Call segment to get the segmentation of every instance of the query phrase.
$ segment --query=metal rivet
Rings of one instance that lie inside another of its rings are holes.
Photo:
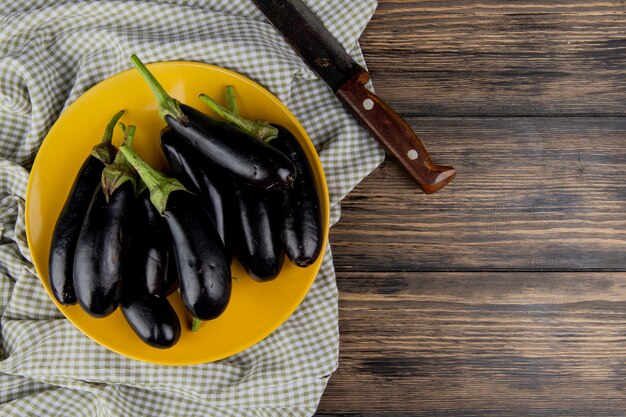
[[[367,99],[363,101],[363,106],[365,110],[371,110],[374,106],[374,101],[368,98]]]
[[[419,155],[417,151],[413,149],[407,152],[407,155],[409,159],[413,160],[417,159]]]

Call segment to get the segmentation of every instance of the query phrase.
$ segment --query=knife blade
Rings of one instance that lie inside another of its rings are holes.
[[[384,148],[418,184],[425,193],[429,194],[437,191],[449,183],[457,173],[453,167],[434,164],[425,148],[409,124],[383,101],[364,86],[370,78],[368,72],[358,65],[309,8],[300,0],[252,0],[275,28],[279,31],[319,77],[325,81],[348,110],[368,129]]]

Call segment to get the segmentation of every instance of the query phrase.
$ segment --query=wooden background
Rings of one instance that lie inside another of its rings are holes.
[[[437,163],[455,165],[459,175],[448,187],[431,197],[424,194],[389,160],[358,186],[343,203],[342,219],[331,231],[340,298],[340,363],[319,406],[318,416],[626,416],[626,4],[622,1],[457,1],[382,1],[361,42],[377,93],[410,122]]]

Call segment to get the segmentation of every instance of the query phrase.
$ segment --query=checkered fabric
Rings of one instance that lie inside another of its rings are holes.
[[[64,0],[1,0],[0,11],[0,416],[83,416],[87,417],[220,416],[300,416],[313,414],[329,378],[338,365],[337,291],[331,253],[328,249],[321,270],[305,300],[289,320],[263,341],[237,355],[218,362],[188,367],[163,366],[134,361],[111,352],[82,335],[55,307],[41,284],[32,265],[25,233],[24,208],[29,170],[45,135],[66,107],[96,83],[130,67],[128,57],[135,52],[146,62],[177,60],[200,61],[224,67],[247,76],[270,90],[296,115],[316,145],[328,179],[332,209],[331,223],[339,219],[339,201],[382,161],[384,153],[373,139],[344,109],[326,85],[314,75],[249,0],[72,1]],[[309,5],[341,43],[363,64],[358,38],[376,8],[376,0],[308,0]]]

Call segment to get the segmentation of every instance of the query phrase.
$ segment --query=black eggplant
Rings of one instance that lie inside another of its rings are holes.
[[[237,180],[250,186],[265,189],[279,189],[292,187],[295,175],[295,169],[290,161],[283,155],[268,145],[257,140],[238,128],[212,119],[191,107],[181,104],[180,106],[188,121],[183,122],[172,116],[165,116],[166,122],[188,143],[201,154]]]
[[[73,281],[73,268],[76,245],[81,228],[95,190],[99,185],[104,166],[112,162],[117,150],[111,143],[114,127],[124,112],[120,110],[112,119],[107,126],[101,142],[93,148],[91,153],[82,165],[74,182],[61,212],[57,220],[53,234],[50,249],[48,274],[52,292],[56,300],[62,305],[71,305],[76,303],[76,296]]]
[[[95,317],[104,317],[112,313],[118,305],[120,297],[120,285],[123,279],[123,266],[126,261],[126,253],[128,246],[128,222],[132,208],[132,203],[134,196],[134,188],[131,182],[126,182],[117,189],[107,203],[104,191],[98,186],[90,205],[77,242],[73,272],[75,289],[78,302],[85,311]]]
[[[174,130],[201,155],[218,166],[226,173],[240,181],[254,187],[266,189],[279,189],[291,187],[295,177],[295,168],[289,159],[280,152],[267,144],[260,141],[243,130],[224,122],[214,120],[205,114],[170,97],[141,61],[133,54],[130,60],[140,72],[152,90],[158,100],[161,116],[167,123]]]
[[[182,300],[188,311],[197,319],[207,320],[217,318],[227,307],[231,293],[231,271],[221,239],[200,199],[195,195],[187,191],[178,180],[166,176],[150,167],[130,148],[124,145],[119,149],[135,168],[150,191],[153,204],[164,217],[170,233],[175,256]]]
[[[131,225],[131,273],[135,280],[144,285],[145,293],[157,296],[165,296],[171,284],[171,268],[168,268],[169,256],[171,242],[164,221],[151,202],[149,193],[146,188],[134,201],[133,219]]]
[[[153,347],[165,349],[173,346],[180,338],[181,328],[179,319],[166,297],[172,289],[176,275],[171,272],[176,263],[170,258],[171,243],[163,220],[151,202],[149,193],[146,188],[135,200],[131,228],[131,250],[124,267],[127,271],[124,276],[120,305],[122,313],[133,330],[141,340]]]
[[[170,246],[168,252],[168,256],[167,269],[165,277],[165,281],[163,286],[165,295],[168,296],[177,290],[179,286],[178,274],[176,262],[173,248],[170,240]],[[167,233],[169,239],[169,230]]]
[[[233,223],[237,225],[237,258],[252,278],[258,281],[268,281],[273,279],[280,273],[284,260],[284,255],[281,249],[279,224],[277,218],[276,199],[281,198],[279,194],[272,192],[263,192],[241,184],[233,183],[233,189],[236,219]]]
[[[226,178],[211,164],[198,158],[193,148],[180,138],[178,134],[170,128],[165,128],[161,133],[160,140],[161,146],[171,169],[173,176],[180,180],[186,189],[199,195],[203,201],[216,229],[219,234],[230,258],[233,246],[230,241],[232,234],[228,232],[229,222],[226,217],[229,210],[227,193],[231,191],[226,189],[226,183],[231,181],[230,178]]]
[[[225,250],[220,238],[200,200],[195,196],[187,192],[178,191],[169,196],[166,208],[163,214],[170,229],[178,272],[181,294],[184,304],[193,316],[201,320],[207,320],[215,318],[224,311],[230,299],[231,285],[230,264],[226,257]]]
[[[97,187],[83,223],[77,242],[73,269],[75,290],[78,302],[87,313],[95,317],[104,317],[112,313],[118,306],[121,293],[121,286],[128,268],[125,267],[129,251],[130,218],[131,219],[136,186],[134,169],[128,163],[124,155],[118,152],[113,162],[105,167],[102,173],[102,187]],[[123,137],[127,147],[132,145],[135,127],[130,125]]]
[[[234,192],[233,211],[237,217],[233,224],[237,234],[237,257],[252,278],[258,281],[270,281],[278,275],[284,262],[284,255],[281,251],[279,221],[276,217],[277,212],[276,198],[281,196],[275,193],[263,193],[258,190],[233,181],[231,188]],[[233,86],[226,86],[226,93],[228,104],[226,109],[204,93],[199,96],[212,110],[232,124],[236,125],[245,130],[255,138],[265,141],[275,138],[279,130],[265,122],[247,120],[239,115],[236,98]]]
[[[140,282],[128,282],[132,280],[141,281],[141,277],[129,276],[123,286],[121,302],[121,310],[128,323],[139,338],[150,346],[163,349],[172,347],[179,340],[181,333],[181,327],[179,319],[167,298],[146,293],[144,283]]]
[[[289,259],[295,264],[301,267],[305,267],[315,262],[319,256],[323,239],[322,216],[319,196],[313,171],[309,163],[306,153],[292,133],[285,127],[260,120],[254,121],[248,120],[240,116],[237,109],[235,94],[233,86],[226,86],[226,93],[229,107],[225,108],[208,96],[201,94],[200,98],[214,111],[231,123],[240,127],[260,140],[267,141],[291,160],[296,169],[296,177],[294,187],[278,191],[281,200],[278,232],[281,237],[282,245]]]
[[[316,186],[314,174],[304,150],[297,140],[288,129],[279,125],[272,125],[278,129],[278,136],[269,143],[290,158],[296,168],[297,176],[293,188],[277,191],[281,196],[281,209],[280,224],[282,245],[289,259],[298,266],[303,267],[309,266],[317,260],[322,249],[323,237],[322,215],[319,195]]]

